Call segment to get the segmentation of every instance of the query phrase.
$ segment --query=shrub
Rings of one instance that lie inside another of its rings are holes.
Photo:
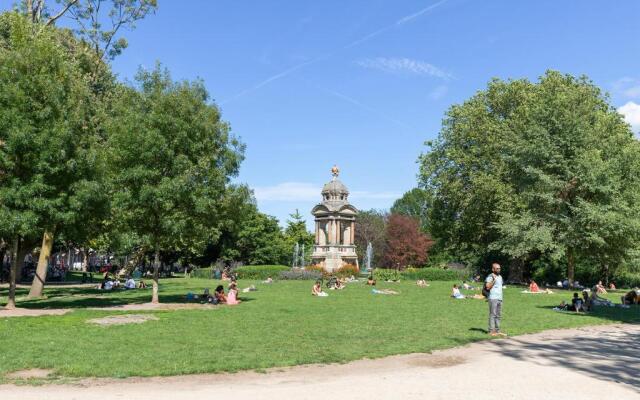
[[[356,266],[352,264],[346,264],[337,270],[333,274],[339,277],[343,277],[358,276],[360,272],[357,266]]]
[[[374,271],[374,279],[381,281],[394,280],[399,280],[401,276],[401,275],[397,270],[391,269],[376,268]]]
[[[260,280],[268,278],[269,276],[274,277],[278,276],[281,272],[290,270],[290,267],[285,266],[281,265],[258,265],[256,266],[244,266],[236,268],[234,271],[237,275],[238,279],[243,279]]]
[[[279,279],[284,280],[315,280],[322,279],[323,275],[320,272],[312,270],[290,269],[291,270],[279,272]]]
[[[305,271],[315,272],[316,273],[321,275],[319,276],[325,277],[329,275],[328,271],[325,270],[322,266],[318,265],[309,265],[304,268]]]
[[[610,280],[614,282],[618,288],[626,287],[627,288],[631,288],[640,287],[640,273],[621,272],[614,274]]]
[[[197,268],[192,271],[191,276],[192,278],[209,279],[213,279],[214,277],[214,272],[215,272],[213,268]]]
[[[422,279],[432,281],[453,281],[462,279],[464,275],[465,271],[449,270],[437,268],[431,268],[409,268],[402,272],[401,275],[404,279],[415,280]]]

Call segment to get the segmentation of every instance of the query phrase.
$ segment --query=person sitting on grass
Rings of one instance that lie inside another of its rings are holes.
[[[319,281],[318,279],[312,288],[312,292],[311,292],[313,296],[324,297],[325,297],[329,295],[327,293],[322,291],[322,287],[320,279]]]
[[[147,287],[146,283],[141,279],[138,286],[139,289],[146,289]]]
[[[131,277],[129,277],[126,281],[124,287],[124,288],[128,290],[132,289],[136,289],[136,285],[135,280]]]
[[[237,285],[236,283],[232,283],[229,288],[228,294],[226,302],[229,305],[236,305],[240,303],[242,301],[238,299],[238,294]]]
[[[367,280],[367,282],[366,284],[370,286],[374,286],[376,285],[376,281],[373,277],[373,276],[370,275]]]
[[[418,287],[428,287],[429,285],[426,280],[422,279],[418,279],[416,283]]]
[[[464,299],[465,297],[460,291],[458,285],[456,284],[454,284],[452,290],[451,298],[452,297],[456,299]]]
[[[530,280],[529,289],[530,292],[533,293],[537,293],[540,291],[539,287],[535,281],[534,280]]]
[[[622,304],[625,305],[629,305],[640,304],[640,297],[637,292],[636,290],[631,290],[623,296],[621,298]]]
[[[572,304],[571,309],[577,313],[581,312],[579,311],[584,311],[583,305],[584,305],[583,299],[579,296],[578,292],[574,292],[572,300]]]
[[[227,297],[224,291],[224,289],[223,285],[218,285],[215,290],[214,295],[217,304],[226,304],[227,300]]]
[[[604,286],[602,282],[603,281],[598,281],[598,283],[595,287],[596,289],[596,293],[599,294],[607,294],[607,291]]]
[[[616,290],[616,287],[614,282],[612,282],[614,281],[610,282],[609,287],[610,290]]]

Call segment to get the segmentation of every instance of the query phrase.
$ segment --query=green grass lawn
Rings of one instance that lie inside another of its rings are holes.
[[[374,295],[363,283],[349,284],[344,291],[330,292],[326,299],[310,296],[311,281],[276,282],[270,285],[241,280],[240,287],[255,283],[260,290],[240,295],[245,301],[236,307],[220,306],[204,310],[152,311],[160,320],[136,324],[104,327],[86,323],[87,319],[124,312],[85,310],[86,307],[148,302],[151,290],[105,293],[93,289],[53,287],[46,289],[47,299],[33,300],[19,299],[18,306],[28,308],[74,308],[73,312],[60,316],[0,318],[0,381],[6,372],[31,368],[52,368],[59,377],[115,377],[169,375],[208,372],[233,371],[313,363],[345,362],[351,360],[414,352],[426,352],[486,339],[487,303],[481,300],[456,300],[449,297],[451,283],[434,281],[429,288],[418,288],[411,282],[378,285],[401,291],[397,296]],[[570,299],[571,292],[562,292],[551,295],[526,295],[520,293],[521,288],[511,287],[505,290],[503,328],[510,336],[550,329],[619,322],[640,323],[640,308],[623,309],[613,308],[586,315],[554,312],[550,309],[561,301]],[[218,282],[208,280],[175,278],[161,280],[161,302],[182,302],[187,291],[199,293],[206,287],[213,289]],[[0,289],[0,306],[6,302],[7,288]],[[620,293],[609,295],[618,303]]]

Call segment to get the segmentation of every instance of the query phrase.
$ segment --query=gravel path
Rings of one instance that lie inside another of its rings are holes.
[[[550,331],[501,340],[492,340],[428,354],[415,354],[352,362],[341,365],[316,365],[277,369],[264,373],[246,372],[234,374],[200,375],[149,378],[109,379],[90,379],[71,385],[20,386],[0,385],[0,398],[4,400],[57,399],[149,399],[160,400],[232,398],[236,400],[285,399],[454,399],[494,400],[499,399],[539,400],[544,399],[640,399],[640,325],[625,324]]]

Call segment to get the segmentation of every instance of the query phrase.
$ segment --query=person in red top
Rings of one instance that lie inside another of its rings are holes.
[[[530,280],[529,291],[532,293],[537,293],[539,292],[539,288],[537,284],[534,280]]]

